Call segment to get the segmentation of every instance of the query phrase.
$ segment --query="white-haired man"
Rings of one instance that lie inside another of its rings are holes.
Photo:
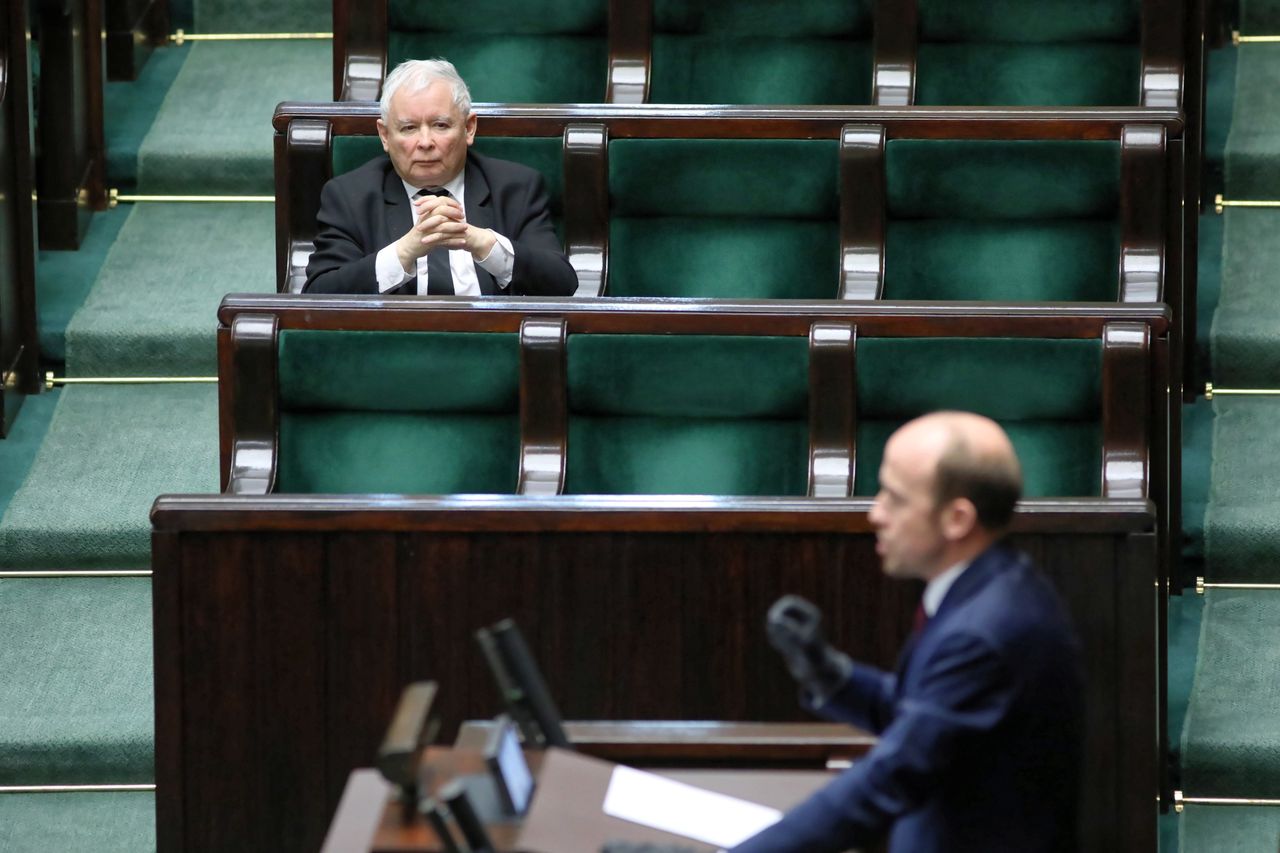
[[[315,250],[308,264],[305,293],[398,293],[440,295],[573,295],[577,285],[576,274],[562,251],[550,220],[548,196],[541,175],[522,165],[471,152],[477,125],[467,86],[450,62],[439,60],[410,60],[397,67],[385,80],[378,129],[385,155],[328,182],[322,190]]]

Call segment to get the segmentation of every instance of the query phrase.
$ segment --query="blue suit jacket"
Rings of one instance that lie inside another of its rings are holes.
[[[764,853],[841,851],[888,836],[890,853],[957,851],[1027,853],[1076,850],[1076,818],[1083,725],[1083,679],[1078,640],[1057,594],[1024,555],[998,544],[981,554],[955,581],[933,618],[903,649],[896,674],[857,664],[843,688],[815,712],[879,733],[879,741],[869,754],[769,829],[738,846],[733,853]]]
[[[377,251],[402,237],[413,225],[412,209],[403,185],[388,157],[382,154],[357,169],[329,180],[322,189],[315,248],[309,260],[304,293],[377,293],[375,266]],[[465,168],[465,214],[469,223],[501,233],[512,242],[515,253],[513,276],[507,294],[573,296],[577,286],[576,274],[562,250],[551,221],[547,194],[541,174],[525,166],[468,151]],[[476,273],[482,295],[499,293],[494,277],[477,264]],[[417,293],[416,278],[390,292]]]

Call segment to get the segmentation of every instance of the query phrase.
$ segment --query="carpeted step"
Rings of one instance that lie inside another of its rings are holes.
[[[217,400],[214,385],[164,385],[160,386],[74,386],[63,390],[50,427],[26,480],[14,496],[0,524],[0,567],[12,569],[130,568],[150,565],[149,510],[157,494],[176,492],[212,493],[218,489]]]
[[[1280,301],[1280,244],[1274,237],[1280,230],[1280,210],[1232,208],[1224,214],[1223,258],[1220,299],[1213,316],[1211,336],[1213,380],[1219,387],[1278,387],[1280,383]],[[1280,198],[1280,193],[1264,196],[1249,194],[1251,198]],[[1275,154],[1280,164],[1279,149]],[[1275,140],[1280,146],[1280,134]]]
[[[66,331],[66,364],[70,376],[200,375],[209,377],[216,373],[216,308],[227,292],[275,292],[274,253],[274,213],[272,204],[162,204],[137,205],[123,226],[81,310],[72,319]]]
[[[1210,496],[1205,515],[1206,578],[1221,581],[1280,581],[1280,488],[1280,453],[1275,452],[1277,426],[1280,422],[1280,399],[1267,397],[1223,397],[1214,400],[1214,425]]]
[[[106,82],[104,90],[105,140],[107,148],[107,179],[109,186],[131,190],[136,188],[139,150],[172,84],[191,50],[190,46],[172,46],[155,49],[134,81]]]
[[[8,436],[0,442],[0,517],[27,475],[50,424],[60,392],[56,390],[45,394],[27,396]],[[3,556],[0,552],[0,565],[3,565]]]
[[[150,792],[122,793],[53,793],[0,795],[0,849],[8,853],[148,853],[156,849],[155,828],[155,794]]]
[[[67,326],[90,292],[102,265],[129,214],[127,206],[101,212],[93,216],[79,251],[41,251],[38,256],[37,273],[37,320],[41,358],[46,361],[61,362],[66,358],[65,338]]]
[[[138,182],[140,192],[152,194],[224,194],[269,195],[273,193],[273,131],[270,120],[277,104],[284,100],[327,100],[332,95],[332,49],[329,41],[268,41],[260,42],[199,43],[192,47],[139,151]]]
[[[1180,821],[1180,853],[1269,853],[1280,848],[1280,808],[1219,806],[1200,806],[1190,805],[1185,808]]]
[[[1183,787],[1189,796],[1280,798],[1280,727],[1277,723],[1277,711],[1280,707],[1280,593],[1265,591],[1209,590],[1205,595],[1198,663],[1184,731],[1182,754]]]
[[[277,0],[271,3],[247,3],[243,0],[192,0],[195,31],[202,33],[227,32],[310,32],[329,31],[332,27],[332,0]]]
[[[1176,750],[1181,742],[1187,713],[1193,688],[1203,619],[1203,597],[1190,593],[1170,597],[1168,617],[1168,674],[1167,715],[1170,745]]]
[[[153,756],[154,748],[150,580],[146,578],[0,579],[0,720],[0,785],[135,784],[154,782]]]
[[[1239,108],[1235,110],[1227,142],[1225,172],[1227,195],[1233,198],[1280,198],[1280,114],[1280,53],[1268,44],[1246,44],[1238,47],[1235,103]]]

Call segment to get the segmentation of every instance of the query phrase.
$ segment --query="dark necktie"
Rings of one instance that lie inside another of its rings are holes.
[[[454,295],[455,291],[449,260],[449,250],[445,248],[437,248],[428,253],[427,276],[427,287],[426,294],[431,295]],[[450,193],[442,188],[437,189],[421,189],[414,198],[423,197],[429,195],[451,197]],[[418,292],[422,294],[421,281],[418,285]]]

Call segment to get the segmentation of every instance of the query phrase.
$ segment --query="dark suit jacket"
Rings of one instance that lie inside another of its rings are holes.
[[[348,173],[332,178],[322,189],[315,251],[309,260],[304,293],[378,293],[374,261],[378,251],[402,237],[413,226],[411,207],[402,182],[385,154]],[[513,278],[505,292],[514,295],[573,295],[577,285],[576,274],[562,251],[550,219],[548,198],[541,174],[523,165],[468,152],[465,168],[465,213],[468,223],[493,230],[511,240],[515,255]],[[477,264],[476,270],[482,294],[500,293],[493,277]],[[417,293],[414,278],[392,292]]]
[[[820,853],[864,845],[889,833],[890,853],[972,852],[977,853],[1028,853],[1076,850],[1076,818],[1083,723],[1083,680],[1078,641],[1055,591],[1025,557],[999,544],[985,551],[960,575],[923,631],[909,640],[893,675],[858,663],[845,687],[816,712],[879,733],[879,741],[869,754],[770,828],[734,849],[734,853]]]

